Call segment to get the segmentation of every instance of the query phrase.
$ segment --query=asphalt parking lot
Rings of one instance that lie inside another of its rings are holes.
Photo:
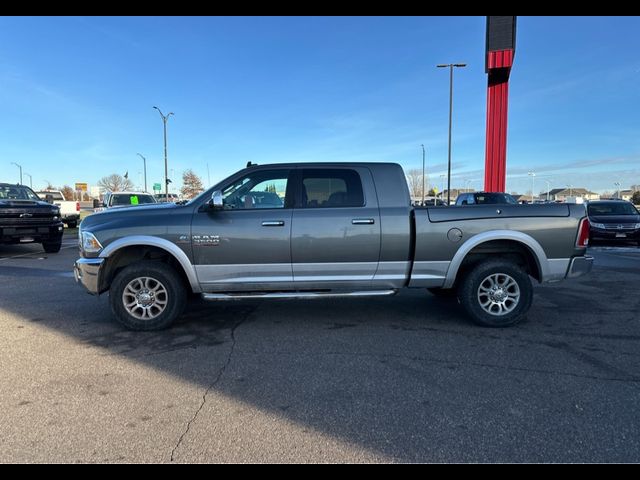
[[[38,245],[0,246],[0,462],[639,462],[640,454],[640,248],[593,248],[596,264],[590,276],[536,288],[534,304],[526,322],[512,329],[482,329],[469,323],[458,304],[420,291],[408,291],[391,298],[299,301],[252,301],[218,304],[193,303],[174,329],[157,333],[135,333],[124,330],[111,319],[107,297],[93,298],[72,280],[71,267],[77,255],[76,238],[69,236],[59,254],[45,254]]]

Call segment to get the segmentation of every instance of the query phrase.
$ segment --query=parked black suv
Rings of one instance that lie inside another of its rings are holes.
[[[621,200],[604,200],[600,201],[589,201],[587,205],[587,212],[590,225],[590,241],[598,240],[602,240],[618,242],[626,242],[633,241],[640,247],[640,214],[633,204],[627,201]]]
[[[41,243],[45,251],[49,253],[54,253],[60,251],[63,232],[63,226],[60,216],[60,210],[57,206],[41,201],[37,195],[28,187],[21,185],[0,183],[0,244],[35,243]]]

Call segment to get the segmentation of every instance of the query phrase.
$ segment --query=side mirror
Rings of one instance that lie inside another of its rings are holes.
[[[209,203],[210,208],[216,210],[220,210],[224,208],[222,192],[219,190],[215,190],[212,194]]]

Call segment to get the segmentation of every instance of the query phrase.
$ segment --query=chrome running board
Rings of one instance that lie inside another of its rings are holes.
[[[397,294],[397,290],[393,289],[389,290],[378,290],[364,291],[342,292],[257,292],[247,293],[243,292],[239,293],[202,293],[202,298],[209,301],[228,300],[259,299],[307,299],[330,298],[347,298],[377,296],[389,296]]]

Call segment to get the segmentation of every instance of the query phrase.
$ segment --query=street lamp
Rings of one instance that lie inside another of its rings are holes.
[[[33,188],[32,185],[32,175],[29,174],[25,172],[24,175],[29,177],[30,181],[30,186],[31,190]]]
[[[617,194],[616,198],[619,199],[620,199],[620,187],[621,183],[619,182],[615,182],[614,184],[617,188]]]
[[[421,144],[422,150],[422,161],[423,159],[422,166],[422,204],[424,207],[425,199],[425,149],[424,144]]]
[[[14,162],[11,162],[11,164],[17,166],[19,168],[20,174],[20,185],[22,185],[23,181],[22,166]]]
[[[465,181],[465,191],[468,192],[471,190],[470,186],[473,180],[467,179]]]
[[[551,201],[550,200],[550,186],[552,181],[550,180],[544,180],[547,185],[547,202]]]
[[[168,174],[167,151],[167,122],[169,117],[175,113],[170,112],[165,116],[160,109],[156,106],[152,107],[157,110],[162,118],[163,124],[164,130],[163,128],[164,136],[164,152],[165,174],[165,187],[166,201],[169,202],[169,189],[168,185],[169,183]]]
[[[535,181],[535,172],[531,171],[529,171],[528,174],[532,179],[532,185],[531,202],[533,205],[534,199]]]
[[[147,192],[147,176],[146,163],[146,159],[142,154],[138,153],[136,154],[141,157],[143,159],[144,171],[144,192]]]
[[[450,72],[449,113],[449,122],[448,145],[448,172],[447,177],[448,181],[447,186],[447,200],[448,198],[447,204],[450,205],[450,189],[451,167],[451,150],[452,128],[452,119],[453,97],[453,71],[454,67],[459,68],[466,67],[466,64],[462,63],[449,64],[438,64],[436,68],[449,68]]]
[[[443,199],[444,189],[444,180],[446,176],[447,175],[441,174],[440,177],[442,180],[441,199],[442,197]]]

